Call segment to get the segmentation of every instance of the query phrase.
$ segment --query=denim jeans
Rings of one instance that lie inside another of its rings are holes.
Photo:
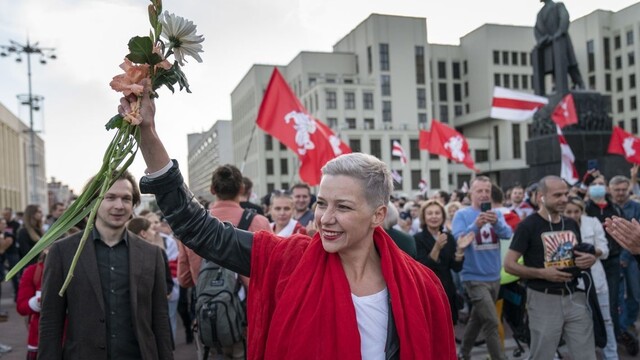
[[[621,312],[619,321],[621,330],[625,330],[634,325],[635,321],[637,320],[640,308],[640,271],[636,260],[633,256],[625,257],[626,266],[621,268],[621,273],[623,276],[624,282],[620,285],[619,297]]]

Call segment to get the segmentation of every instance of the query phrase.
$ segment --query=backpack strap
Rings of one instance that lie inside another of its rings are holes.
[[[256,211],[252,209],[244,209],[240,221],[236,227],[237,228],[243,230],[248,230],[249,226],[251,225],[252,221],[256,214]]]

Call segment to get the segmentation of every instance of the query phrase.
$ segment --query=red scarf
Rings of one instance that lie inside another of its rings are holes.
[[[361,359],[360,337],[349,285],[338,255],[325,252],[318,234],[312,239],[306,236],[296,235],[284,241],[271,233],[259,232],[254,234],[251,263],[251,277],[248,304],[248,359],[335,359],[354,360]],[[395,323],[400,343],[400,359],[455,359],[456,355],[450,311],[446,295],[438,278],[429,270],[402,252],[381,228],[376,228],[373,236],[376,248],[380,254],[382,271],[389,293]]]

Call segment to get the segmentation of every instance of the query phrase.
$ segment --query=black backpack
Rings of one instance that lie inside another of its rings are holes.
[[[209,351],[212,347],[222,354],[222,348],[231,346],[240,341],[244,341],[244,327],[246,323],[246,316],[244,307],[238,295],[239,290],[242,286],[235,273],[203,258],[196,286],[196,317],[200,339],[204,347],[204,360],[208,357]],[[247,230],[256,214],[252,209],[245,209],[237,228]]]

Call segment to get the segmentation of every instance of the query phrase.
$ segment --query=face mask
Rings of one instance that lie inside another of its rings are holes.
[[[589,189],[589,195],[591,198],[595,198],[600,199],[605,197],[606,191],[605,186],[603,185],[592,185]]]

